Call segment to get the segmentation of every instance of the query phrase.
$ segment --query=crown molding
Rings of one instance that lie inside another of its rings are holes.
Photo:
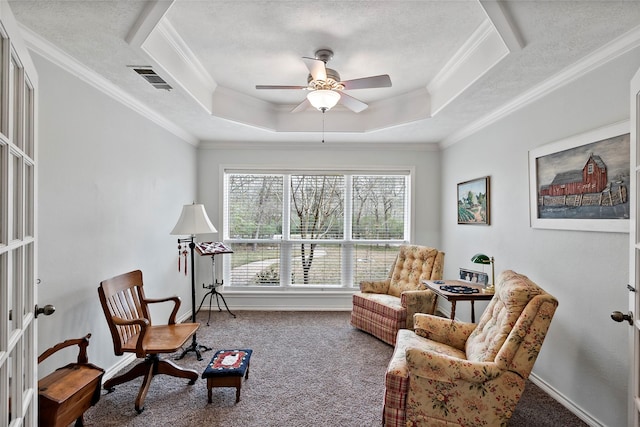
[[[19,27],[21,34],[29,50],[44,58],[108,96],[153,122],[184,141],[196,147],[200,141],[193,135],[155,111],[94,71],[84,65],[74,58],[47,41],[20,23]]]
[[[435,115],[448,105],[507,56],[511,52],[490,19],[486,19],[463,45],[444,66],[440,72],[428,83],[427,88],[431,96],[431,114]]]
[[[147,1],[143,10],[131,28],[125,39],[130,45],[139,46],[147,39],[158,23],[166,14],[176,1],[174,0],[166,0],[160,1],[155,0],[151,1]]]
[[[445,149],[491,125],[562,87],[567,85],[613,60],[640,46],[640,25],[634,29],[624,34],[611,42],[546,80],[537,86],[525,92],[520,96],[507,103],[478,120],[443,139],[439,144],[441,149]]]
[[[525,46],[525,42],[515,22],[512,17],[506,9],[502,1],[494,0],[479,0],[479,2],[488,17],[510,52],[515,52],[520,50]]]
[[[162,18],[141,45],[135,47],[140,49],[154,62],[154,68],[161,69],[164,75],[168,75],[174,86],[178,85],[202,107],[209,114],[213,114],[213,96],[218,85],[172,25],[166,18]]]
[[[305,150],[311,150],[315,151],[320,150],[340,151],[361,150],[365,147],[367,151],[389,151],[387,150],[402,151],[436,152],[440,150],[438,143],[384,143],[366,142],[358,143],[350,142],[342,143],[338,142],[314,143],[315,142],[302,144],[298,141],[284,142],[270,142],[266,141],[250,142],[237,142],[229,141],[225,142],[217,141],[201,141],[199,145],[199,149],[208,150],[253,150],[258,149],[290,151],[294,148],[296,151]]]

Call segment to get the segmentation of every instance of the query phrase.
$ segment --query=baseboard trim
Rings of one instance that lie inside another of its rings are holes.
[[[582,408],[576,405],[557,390],[549,384],[533,373],[529,376],[529,380],[575,415],[583,421],[592,427],[607,427],[602,423],[594,418]]]
[[[103,382],[115,376],[119,371],[123,369],[136,359],[135,354],[129,353],[119,358],[115,364],[105,370],[103,377]]]
[[[352,291],[308,291],[304,292],[298,291],[284,291],[280,292],[274,291],[254,291],[250,292],[236,291],[225,291],[223,295],[231,311],[237,310],[258,311],[350,311],[352,307]],[[202,307],[203,312],[210,308],[213,312],[219,308],[214,300],[209,308],[208,299]],[[224,310],[224,305],[220,306]]]

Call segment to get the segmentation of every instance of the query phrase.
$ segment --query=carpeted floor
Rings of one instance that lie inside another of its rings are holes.
[[[207,404],[206,380],[198,379],[195,385],[189,386],[185,380],[160,375],[153,380],[145,404],[144,413],[137,414],[133,406],[141,380],[118,386],[113,393],[103,392],[102,399],[85,413],[85,425],[90,426],[170,426],[174,427],[199,425],[232,427],[269,426],[349,427],[380,426],[385,369],[393,350],[390,346],[350,326],[348,312],[237,312],[236,320],[225,312],[213,311],[210,326],[206,326],[207,312],[199,313],[198,320],[202,322],[197,341],[214,349],[203,353],[204,359],[198,362],[192,352],[176,363],[202,372],[216,349],[253,348],[249,379],[243,382],[240,402],[235,404],[235,388],[213,388],[213,403]],[[587,426],[533,384],[529,383],[510,423],[510,427]]]

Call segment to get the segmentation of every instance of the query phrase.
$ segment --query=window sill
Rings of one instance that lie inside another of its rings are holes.
[[[351,287],[348,288],[342,287],[310,286],[305,287],[299,286],[284,287],[282,286],[275,286],[271,287],[267,286],[256,286],[242,287],[224,286],[219,291],[225,295],[232,295],[236,294],[240,295],[249,293],[252,294],[271,294],[275,293],[307,295],[312,294],[339,294],[337,295],[350,294],[359,291],[359,288]]]

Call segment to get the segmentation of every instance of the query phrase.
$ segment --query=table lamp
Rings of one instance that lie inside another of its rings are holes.
[[[487,293],[494,293],[495,291],[494,257],[489,257],[484,254],[479,253],[474,255],[471,259],[473,263],[486,265],[491,264],[492,271],[491,276],[491,282],[485,287],[483,291]]]

